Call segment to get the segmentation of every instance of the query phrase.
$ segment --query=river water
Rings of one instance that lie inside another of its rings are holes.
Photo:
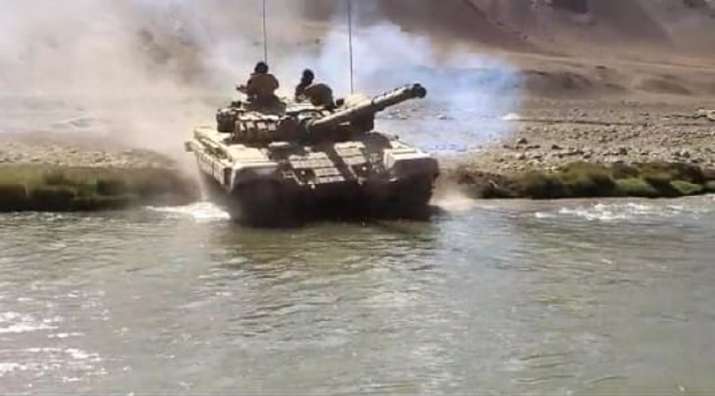
[[[99,214],[0,214],[0,394],[15,394],[330,394],[631,395],[707,395],[715,388],[715,196],[670,201],[575,201],[547,202],[450,200],[430,222],[319,223],[288,230],[256,230],[235,225],[210,204]]]

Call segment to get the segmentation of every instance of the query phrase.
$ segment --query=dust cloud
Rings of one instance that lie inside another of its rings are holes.
[[[122,143],[157,150],[180,158],[181,144],[196,124],[211,123],[215,109],[235,96],[234,84],[244,79],[263,54],[260,0],[223,1],[155,0],[78,0],[60,3],[48,0],[25,2],[0,0],[0,99],[2,107],[0,133],[33,130],[99,135]],[[448,142],[462,148],[484,139],[487,131],[475,131],[472,124],[445,121],[477,117],[492,120],[488,133],[506,133],[506,125],[497,123],[501,115],[517,110],[519,73],[498,58],[481,56],[455,44],[445,46],[442,40],[420,30],[405,31],[369,2],[356,1],[355,54],[357,88],[371,94],[417,80],[429,88],[440,118],[426,119],[417,130],[443,129],[440,135],[415,133],[415,138],[426,148],[435,148]],[[269,23],[269,64],[282,83],[282,93],[289,94],[305,66],[315,69],[319,79],[332,85],[339,96],[349,93],[349,72],[345,2],[310,0],[268,0]]]

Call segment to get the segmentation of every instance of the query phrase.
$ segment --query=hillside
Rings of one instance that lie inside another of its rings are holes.
[[[372,21],[380,17],[398,25],[408,31],[430,35],[437,35],[476,42],[482,45],[508,49],[538,49],[543,52],[588,52],[593,45],[621,49],[633,45],[663,48],[690,55],[711,48],[715,40],[715,13],[709,0],[549,0],[451,0],[438,2],[427,0],[369,0],[357,2],[355,6]],[[324,7],[306,0],[308,9]]]

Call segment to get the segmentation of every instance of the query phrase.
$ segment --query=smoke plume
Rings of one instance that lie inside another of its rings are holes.
[[[176,153],[195,124],[212,123],[215,109],[235,96],[234,84],[246,78],[256,61],[264,57],[260,0],[227,1],[223,0],[76,0],[60,3],[49,0],[26,2],[0,0],[0,106],[0,131],[41,130],[105,135],[129,144]],[[454,43],[445,44],[444,38],[417,31],[406,32],[383,15],[374,2],[354,1],[356,20],[354,46],[356,87],[370,95],[402,84],[421,81],[431,92],[429,109],[419,122],[409,122],[389,115],[379,123],[383,129],[396,128],[403,138],[429,148],[464,148],[482,141],[490,134],[503,134],[506,128],[497,120],[518,106],[518,73],[501,60],[472,53]],[[313,0],[268,0],[269,62],[274,73],[281,79],[283,94],[290,94],[303,68],[314,68],[319,80],[330,83],[338,96],[349,94],[349,58],[344,2]]]

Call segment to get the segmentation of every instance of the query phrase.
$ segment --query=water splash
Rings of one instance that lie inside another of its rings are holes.
[[[549,219],[561,217],[567,217],[584,219],[588,221],[611,222],[654,219],[661,218],[671,218],[684,215],[696,218],[704,214],[712,213],[713,209],[708,204],[705,199],[701,198],[683,199],[691,204],[669,203],[667,201],[651,202],[600,203],[584,206],[563,207],[557,210],[547,212],[541,211],[534,213],[535,217],[539,219]]]
[[[210,202],[199,202],[187,206],[165,207],[148,207],[148,209],[153,211],[167,214],[171,218],[180,219],[191,218],[196,221],[203,223],[218,222],[230,220],[230,214]]]
[[[436,196],[431,203],[448,212],[466,212],[476,207],[478,203],[477,201],[458,191],[452,189]]]

